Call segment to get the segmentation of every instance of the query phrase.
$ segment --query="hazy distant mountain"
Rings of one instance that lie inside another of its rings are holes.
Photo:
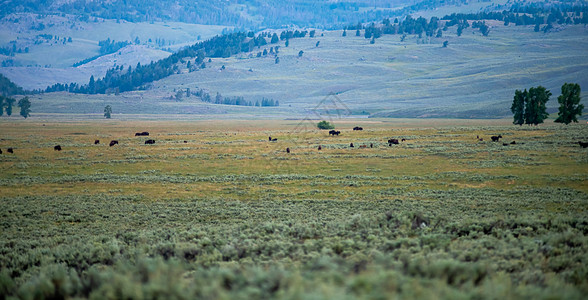
[[[472,1],[464,0],[432,0],[427,1],[411,0],[366,0],[342,1],[292,0],[288,1],[278,0],[244,0],[236,1],[214,0],[117,0],[103,1],[81,0],[50,0],[46,1],[32,0],[22,0],[18,1],[3,1],[0,5],[0,16],[21,12],[44,13],[62,13],[83,16],[84,18],[97,17],[108,19],[118,19],[132,22],[147,21],[174,21],[199,24],[223,25],[249,29],[253,28],[278,27],[293,25],[326,28],[363,21],[368,22],[409,12],[413,10],[430,9],[440,6],[464,4]]]

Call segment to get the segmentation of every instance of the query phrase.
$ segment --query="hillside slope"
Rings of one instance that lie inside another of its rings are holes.
[[[219,92],[224,96],[242,96],[252,101],[262,97],[275,98],[295,111],[310,110],[331,93],[337,93],[340,100],[354,113],[368,112],[376,116],[411,117],[504,117],[510,115],[510,105],[515,90],[540,85],[546,86],[554,95],[548,105],[551,112],[556,109],[560,86],[566,82],[576,82],[584,87],[588,86],[588,78],[582,75],[588,70],[587,29],[582,26],[570,26],[559,32],[546,34],[533,32],[532,28],[493,24],[492,33],[488,38],[469,28],[459,37],[449,29],[442,38],[420,39],[411,35],[401,42],[398,35],[384,36],[372,44],[362,37],[349,36],[341,37],[341,31],[323,32],[325,36],[293,40],[288,48],[281,46],[278,65],[272,56],[258,58],[246,55],[216,60],[206,70],[172,76],[155,83],[155,90],[171,91],[183,88],[206,88],[212,94]],[[450,42],[447,48],[441,47],[444,40]],[[297,56],[302,51],[302,57]]]

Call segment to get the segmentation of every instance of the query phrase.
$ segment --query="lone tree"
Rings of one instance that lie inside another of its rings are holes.
[[[7,115],[10,116],[12,115],[12,111],[14,103],[16,100],[13,98],[8,97],[6,98],[5,99],[5,110]]]
[[[110,119],[111,117],[112,109],[110,105],[107,105],[104,109],[104,116],[105,118]]]
[[[323,121],[325,120],[318,122],[317,127],[320,129],[334,129],[335,127],[335,126],[327,121]]]
[[[26,119],[30,114],[31,110],[30,111],[31,103],[28,97],[23,97],[25,98],[20,99],[18,103],[18,105],[20,108],[20,115],[22,116]]]
[[[304,51],[300,50],[298,54],[298,57],[302,57],[304,53]]]
[[[511,105],[511,110],[514,115],[514,119],[513,124],[520,125],[524,124],[525,120],[525,102],[527,95],[527,90],[525,89],[524,91],[516,90],[515,93],[512,106]]]
[[[554,121],[560,123],[568,124],[572,122],[578,122],[577,117],[578,115],[582,116],[582,111],[584,107],[583,104],[579,104],[580,98],[581,89],[579,84],[565,83],[561,89],[561,94],[558,98],[558,102],[560,105],[557,119]]]
[[[552,94],[545,87],[539,86],[528,89],[525,114],[525,123],[530,124],[537,125],[542,123],[548,117],[548,113],[546,111],[546,104]]]

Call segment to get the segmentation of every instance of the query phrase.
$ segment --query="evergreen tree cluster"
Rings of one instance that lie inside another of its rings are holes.
[[[12,82],[11,80],[4,76],[5,75],[0,74],[0,95],[5,96],[20,95],[28,93],[21,87]]]
[[[229,105],[248,106],[264,107],[279,106],[279,101],[263,97],[260,102],[258,99],[254,104],[254,102],[245,100],[243,96],[224,97],[218,92],[215,97],[211,97],[209,93],[202,89],[200,89],[192,93],[192,94],[200,98],[204,102],[215,104]]]
[[[246,33],[240,32],[217,36],[183,49],[167,57],[156,62],[152,62],[148,65],[141,65],[139,62],[134,69],[130,66],[126,70],[121,65],[108,70],[104,78],[96,79],[92,76],[88,84],[84,85],[80,85],[76,83],[66,84],[56,84],[46,88],[45,92],[68,91],[73,93],[92,94],[102,94],[114,92],[116,93],[135,90],[141,88],[146,84],[153,82],[179,72],[184,63],[189,70],[193,71],[197,68],[205,68],[205,58],[217,58],[221,57],[225,58],[239,53],[252,51],[257,46],[267,45],[266,37],[271,36],[269,33],[262,33],[257,36],[252,32]],[[292,32],[292,38],[304,36],[308,33],[300,33]],[[288,32],[284,34],[289,36]]]

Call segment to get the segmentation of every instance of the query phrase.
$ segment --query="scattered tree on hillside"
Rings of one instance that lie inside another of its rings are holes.
[[[320,41],[317,41],[316,45],[314,46],[319,47],[320,43]]]
[[[278,64],[280,61],[279,57],[276,56],[275,60],[275,64]]]
[[[449,42],[447,40],[443,42],[443,46],[444,48],[448,47]]]
[[[317,125],[318,128],[321,129],[325,130],[328,129],[334,129],[335,127],[335,126],[327,121],[323,120],[324,121],[320,121]]]
[[[285,45],[285,47],[289,47],[289,40],[286,40]]]
[[[572,122],[578,122],[577,117],[579,114],[581,117],[584,105],[580,103],[581,96],[580,98],[581,89],[579,84],[569,83],[565,83],[561,89],[561,94],[558,98],[558,102],[560,105],[557,119],[554,121],[560,123],[568,124]]]
[[[527,94],[526,100],[525,113],[525,123],[531,125],[529,124],[537,125],[542,123],[548,117],[548,113],[546,111],[546,104],[551,96],[551,92],[544,87],[540,86],[530,88]]]
[[[300,50],[298,54],[298,57],[302,57],[304,53],[304,51]]]
[[[5,97],[0,95],[0,116],[3,116],[4,113]]]
[[[344,28],[342,35],[344,37],[348,36],[347,35],[347,33],[345,29]]]
[[[110,105],[106,105],[108,106],[105,106],[104,111],[104,116],[105,118],[110,119],[111,117],[112,109]]]
[[[23,97],[25,98],[20,99],[18,103],[18,105],[20,108],[20,115],[22,116],[26,119],[30,114],[31,110],[30,111],[31,103],[28,97]]]
[[[527,91],[526,89],[523,91],[517,90],[516,89],[515,94],[511,108],[511,111],[513,114],[514,119],[513,124],[520,125],[524,124],[525,120],[525,102],[527,95]]]
[[[277,34],[275,32],[272,36],[270,43],[273,44],[277,43],[279,42],[279,38]]]

